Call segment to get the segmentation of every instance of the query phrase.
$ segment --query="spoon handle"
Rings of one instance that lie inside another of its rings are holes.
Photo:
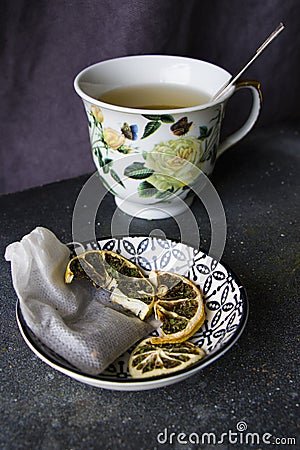
[[[265,49],[279,34],[284,28],[284,27],[283,23],[280,23],[277,27],[268,37],[261,45],[256,51],[254,55],[248,62],[239,72],[239,73],[234,76],[232,76],[226,84],[212,97],[211,101],[213,101],[217,99],[223,95],[237,80],[246,70]]]

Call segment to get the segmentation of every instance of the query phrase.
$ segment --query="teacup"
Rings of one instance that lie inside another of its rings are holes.
[[[236,84],[223,96],[213,102],[209,99],[231,78],[231,74],[222,68],[204,61],[183,57],[159,55],[142,55],[117,58],[101,62],[86,68],[77,75],[74,82],[75,90],[83,101],[87,116],[93,158],[101,179],[109,191],[114,195],[117,206],[126,213],[132,216],[148,219],[160,219],[181,214],[191,202],[193,187],[201,172],[208,176],[212,173],[217,158],[227,149],[239,141],[251,130],[259,115],[261,104],[260,84],[256,81],[245,81]],[[220,143],[220,131],[227,101],[240,88],[251,89],[253,100],[250,114],[242,127]]]

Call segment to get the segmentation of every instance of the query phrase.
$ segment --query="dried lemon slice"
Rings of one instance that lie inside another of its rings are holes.
[[[144,278],[142,271],[132,262],[127,259],[123,256],[115,252],[107,250],[99,250],[104,260],[105,269],[110,276],[117,279],[128,277],[139,278]]]
[[[65,283],[71,283],[73,279],[86,278],[90,280],[94,286],[109,289],[115,288],[111,297],[112,301],[119,304],[136,315],[143,320],[152,313],[155,296],[154,287],[137,266],[133,263],[121,255],[111,251],[105,250],[91,250],[83,253],[71,259],[68,264],[65,274]]]
[[[71,283],[73,279],[86,278],[93,282],[95,287],[107,287],[113,280],[117,280],[128,277],[140,278],[144,278],[144,276],[140,269],[133,263],[122,256],[114,252],[106,250],[91,250],[74,257],[68,263],[65,274],[65,283]]]
[[[155,299],[155,292],[154,287],[147,278],[132,278],[124,277],[118,281],[117,289],[116,287],[111,294],[111,300],[116,303],[123,306],[125,309],[129,310],[137,316],[142,320],[148,317],[152,312]]]
[[[91,250],[74,257],[70,260],[67,266],[65,273],[65,283],[71,283],[75,279],[79,279],[86,278],[92,282],[95,287],[104,287],[108,284],[109,278],[104,263],[102,252],[95,250]]]
[[[147,338],[140,343],[131,354],[129,361],[129,372],[133,378],[139,378],[154,377],[162,375],[169,375],[169,374],[183,369],[197,362],[205,356],[205,351],[192,343],[187,341],[181,343],[169,344],[153,344],[149,338]]]
[[[82,253],[70,260],[65,273],[65,283],[71,283],[74,278],[87,278],[97,287],[113,290],[111,300],[127,309],[143,320],[154,311],[156,317],[161,323],[160,336],[151,338],[151,342],[159,344],[183,342],[193,335],[202,325],[205,319],[204,305],[201,293],[197,286],[184,276],[166,272],[154,271],[150,274],[150,278],[146,278],[141,270],[133,263],[121,255],[107,250],[93,250]]]
[[[203,298],[200,290],[192,281],[181,275],[164,272],[156,272],[157,298],[154,305],[154,310],[156,318],[161,322],[160,332],[160,336],[151,338],[151,342],[156,344],[171,343],[179,343],[185,341],[195,333],[202,325],[205,319],[205,312]]]

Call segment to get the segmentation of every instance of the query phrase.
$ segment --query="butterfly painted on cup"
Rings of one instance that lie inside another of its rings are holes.
[[[188,118],[186,117],[184,117],[180,119],[170,127],[170,128],[174,135],[179,136],[181,136],[187,133],[190,129],[193,123],[194,122],[188,122]]]
[[[128,139],[132,140],[136,140],[138,137],[138,127],[136,124],[132,125],[129,125],[129,124],[125,122],[123,125],[123,127],[121,129],[122,134]]]

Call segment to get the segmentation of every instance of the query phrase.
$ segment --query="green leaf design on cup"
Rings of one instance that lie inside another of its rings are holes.
[[[125,188],[125,187],[122,181],[116,172],[111,167],[110,172],[111,177],[115,180],[113,181],[115,181],[123,187]]]
[[[146,124],[143,135],[140,139],[144,139],[152,134],[160,127],[162,123],[170,124],[175,122],[175,120],[173,116],[169,114],[144,114],[142,116],[151,121]]]
[[[148,120],[155,121],[160,121],[164,123],[171,123],[175,122],[175,120],[173,116],[169,114],[146,114],[142,116],[148,119]]]
[[[113,160],[109,158],[106,158],[104,159],[103,172],[107,174],[111,169],[113,162]]]
[[[98,160],[100,168],[101,166],[101,169],[104,165],[103,157],[102,155],[101,148],[98,146],[97,146],[93,148],[94,152],[94,153]]]
[[[147,178],[153,174],[154,170],[150,168],[145,167],[145,163],[135,162],[130,165],[126,167],[124,171],[124,175],[130,178],[140,180],[138,179],[143,179]]]
[[[212,126],[209,130],[207,126],[200,126],[199,128],[200,134],[198,138],[198,139],[202,140],[209,137],[212,131]]]
[[[143,135],[141,138],[141,139],[145,139],[147,137],[151,135],[161,126],[161,122],[159,121],[151,121],[146,124]]]
[[[140,183],[138,187],[138,193],[141,198],[147,198],[152,197],[158,193],[158,190],[151,184],[146,181],[144,181]]]

